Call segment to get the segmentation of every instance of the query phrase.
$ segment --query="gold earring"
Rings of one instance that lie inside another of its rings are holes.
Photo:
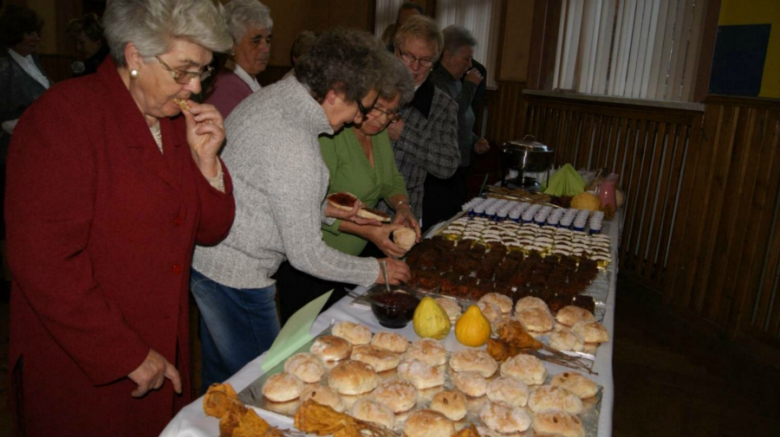
[[[138,77],[139,73],[138,70],[134,69],[133,68],[130,72],[130,77],[134,79]]]

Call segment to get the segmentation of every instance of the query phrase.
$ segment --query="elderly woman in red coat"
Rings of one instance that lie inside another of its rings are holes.
[[[9,152],[6,209],[8,224],[7,244],[13,277],[11,297],[10,394],[17,432],[28,436],[53,435],[157,436],[178,409],[190,401],[188,366],[188,281],[194,244],[215,244],[228,233],[235,208],[229,175],[216,154],[225,137],[222,117],[214,107],[189,100],[198,91],[213,52],[228,50],[233,42],[217,9],[210,0],[112,0],[107,3],[104,19],[111,57],[100,66],[97,74],[57,84],[31,106],[18,123]]]

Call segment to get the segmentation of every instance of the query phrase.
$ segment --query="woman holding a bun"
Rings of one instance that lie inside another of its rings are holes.
[[[24,112],[15,129],[9,152],[6,208],[9,261],[13,276],[11,296],[9,394],[18,434],[30,436],[68,435],[157,436],[176,412],[192,400],[189,379],[188,279],[194,243],[215,244],[227,234],[235,213],[231,180],[217,155],[225,137],[222,117],[212,105],[199,105],[188,98],[199,91],[214,51],[227,51],[233,42],[216,7],[210,0],[112,0],[107,3],[104,20],[111,57],[102,62],[97,73],[55,84]]]
[[[386,256],[401,258],[420,237],[420,226],[411,209],[404,179],[396,167],[394,154],[385,128],[399,117],[400,107],[412,100],[414,93],[414,83],[411,74],[401,62],[387,53],[386,87],[379,90],[379,96],[373,110],[361,121],[345,128],[333,136],[323,134],[319,139],[323,159],[330,173],[329,193],[352,193],[368,208],[375,208],[378,203],[383,202],[396,213],[393,222],[379,226],[357,224],[351,221],[339,220],[322,226],[322,238],[327,245],[342,252],[357,256],[367,248],[367,255],[373,255],[379,248]],[[310,300],[331,289],[336,290],[328,303],[334,302],[345,295],[344,284],[323,280],[300,271],[284,262],[277,275],[282,322],[286,320]]]
[[[321,279],[363,285],[384,282],[378,259],[354,257],[329,247],[322,240],[321,225],[333,223],[333,217],[364,222],[356,216],[357,207],[350,211],[337,210],[326,201],[329,177],[317,140],[318,135],[336,133],[348,122],[360,123],[373,109],[384,80],[385,52],[379,41],[366,32],[347,29],[334,29],[321,35],[310,50],[295,66],[295,75],[262,89],[246,98],[227,118],[227,144],[222,155],[234,178],[237,208],[235,221],[228,237],[216,247],[197,247],[194,257],[191,287],[201,312],[201,338],[203,346],[203,389],[212,382],[225,380],[270,347],[280,328],[275,299],[276,289],[273,276],[285,258],[296,268]],[[408,280],[410,271],[404,262],[386,258],[389,281],[395,284]],[[298,288],[279,293],[302,293]]]

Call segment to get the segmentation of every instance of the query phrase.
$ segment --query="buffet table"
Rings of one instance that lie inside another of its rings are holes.
[[[611,222],[605,222],[603,232],[610,236],[613,263],[607,268],[605,276],[593,286],[608,287],[608,294],[605,305],[605,314],[602,323],[610,333],[611,340],[599,347],[593,370],[598,375],[587,375],[603,388],[598,430],[599,437],[612,436],[612,416],[614,397],[614,389],[612,373],[612,356],[614,341],[614,319],[619,239],[621,218],[619,213]],[[202,397],[180,411],[162,433],[161,436],[203,436],[214,437],[219,435],[218,419],[204,415]],[[347,296],[320,315],[313,324],[311,334],[316,335],[329,327],[333,321],[346,320],[366,324],[374,333],[386,329],[380,326],[369,307],[353,304],[353,298]],[[264,353],[227,380],[238,393],[262,375],[261,365],[266,357]],[[257,409],[258,414],[271,424],[282,429],[293,429],[293,424],[290,418],[270,412]],[[463,348],[457,341],[452,331],[444,341],[448,350],[457,350]],[[410,323],[407,327],[397,331],[412,341],[418,339]],[[557,374],[570,370],[563,367],[545,362],[549,374]],[[358,293],[365,292],[366,288],[357,288]]]

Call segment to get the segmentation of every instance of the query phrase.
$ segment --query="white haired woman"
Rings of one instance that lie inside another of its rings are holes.
[[[321,155],[317,136],[322,133],[333,134],[349,122],[361,122],[374,107],[384,68],[384,47],[367,32],[348,29],[334,29],[324,33],[295,66],[295,76],[276,83],[247,98],[227,119],[228,144],[222,156],[235,177],[236,218],[229,236],[216,247],[197,247],[194,257],[191,287],[202,315],[201,336],[203,347],[203,382],[223,381],[270,347],[279,331],[273,275],[286,257],[295,268],[322,279],[364,285],[383,281],[377,259],[351,256],[329,247],[322,241],[321,224],[334,222],[325,216],[354,219],[355,209],[348,215],[340,215],[324,201],[328,186],[329,173]],[[409,267],[402,261],[386,259],[390,283],[408,281]]]
[[[273,24],[269,8],[256,0],[231,0],[225,7],[225,21],[233,39],[232,55],[227,61],[224,67],[215,78],[205,102],[214,105],[226,119],[239,103],[251,94],[261,88],[255,76],[266,69],[270,54]]]
[[[234,213],[231,180],[216,154],[225,137],[222,118],[214,106],[197,104],[187,98],[198,91],[213,51],[229,50],[232,42],[219,12],[210,0],[111,0],[103,17],[112,58],[106,59],[95,74],[57,84],[28,109],[18,123],[9,152],[6,209],[8,220],[8,249],[13,277],[11,296],[10,397],[18,431],[25,436],[64,435],[157,436],[177,410],[191,401],[188,368],[188,279],[194,243],[215,244],[228,232]]]

